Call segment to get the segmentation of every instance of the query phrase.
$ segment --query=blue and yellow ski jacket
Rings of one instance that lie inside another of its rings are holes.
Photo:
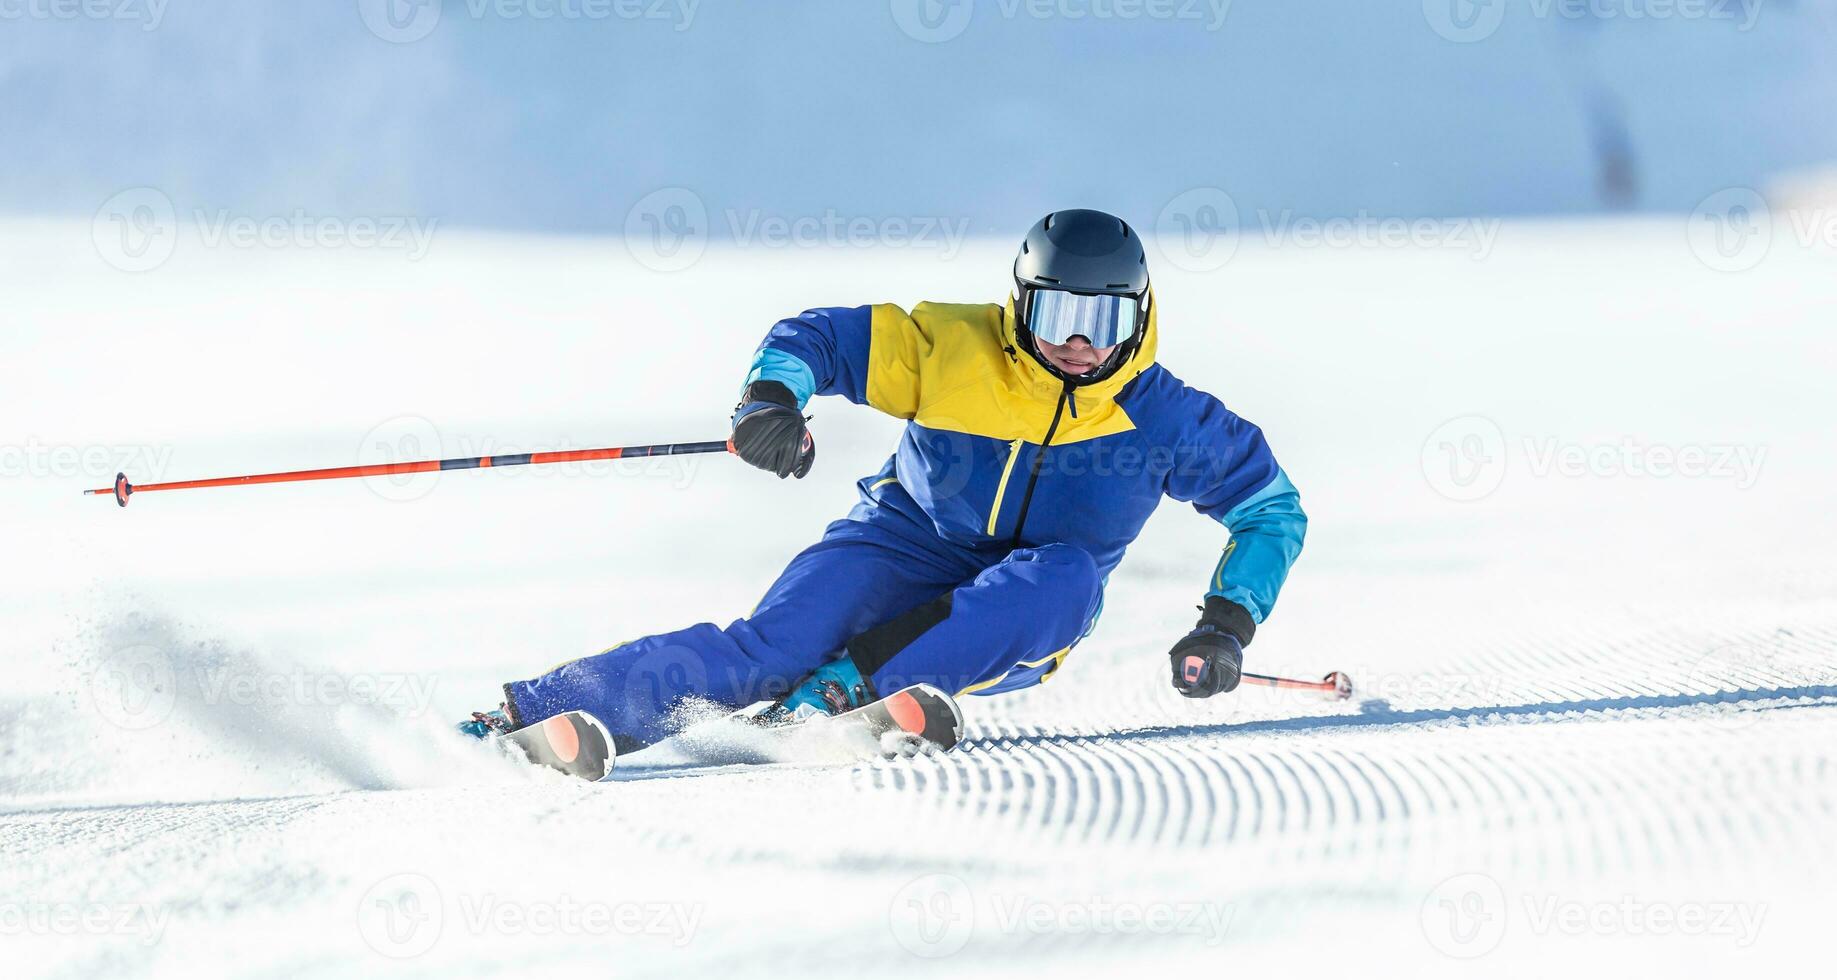
[[[814,309],[775,324],[756,353],[748,379],[780,381],[804,404],[814,395],[838,395],[909,421],[896,451],[881,471],[860,481],[861,502],[852,516],[865,519],[888,507],[931,527],[948,544],[988,552],[994,561],[1013,548],[1065,542],[1087,550],[1106,579],[1163,497],[1187,501],[1230,533],[1206,591],[1240,605],[1259,624],[1268,616],[1305,539],[1306,519],[1296,489],[1278,465],[1261,431],[1206,393],[1189,387],[1156,362],[1157,324],[1152,304],[1143,342],[1130,362],[1102,381],[1070,388],[1018,346],[1012,305],[919,303],[910,313],[894,305]]]

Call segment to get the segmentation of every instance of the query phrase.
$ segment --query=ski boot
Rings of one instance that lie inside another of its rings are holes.
[[[473,712],[471,719],[457,724],[457,730],[464,734],[481,740],[492,736],[508,734],[516,728],[503,706],[486,712]]]
[[[819,714],[833,716],[861,707],[878,699],[871,683],[860,674],[851,657],[845,655],[817,669],[781,700],[760,714],[757,720],[768,724],[801,719]]]

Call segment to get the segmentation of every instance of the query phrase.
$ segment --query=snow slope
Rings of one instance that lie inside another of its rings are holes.
[[[137,482],[396,458],[719,437],[748,353],[770,320],[811,305],[1001,296],[1009,243],[976,243],[954,256],[925,250],[713,249],[682,272],[652,273],[616,241],[441,234],[420,262],[382,251],[181,248],[158,270],[130,276],[99,261],[87,226],[10,222],[0,238],[0,535],[13,559],[0,568],[0,944],[21,976],[425,976],[578,968],[619,976],[695,973],[1109,974],[1128,966],[1310,975],[1526,976],[1630,967],[1688,977],[1823,967],[1837,849],[1837,520],[1829,511],[1837,254],[1780,235],[1764,262],[1740,274],[1706,269],[1678,217],[1627,223],[1508,223],[1483,259],[1452,249],[1245,244],[1220,272],[1156,268],[1169,366],[1264,426],[1314,517],[1307,552],[1250,656],[1252,668],[1307,676],[1349,670],[1362,696],[1344,705],[1258,691],[1193,704],[1166,689],[1164,650],[1188,628],[1223,535],[1177,504],[1159,512],[1113,581],[1103,623],[1052,683],[1016,696],[968,699],[970,741],[950,756],[851,766],[780,765],[682,771],[634,756],[613,785],[579,785],[505,762],[442,731],[510,679],[650,630],[743,615],[789,553],[816,536],[889,449],[898,423],[836,401],[815,406],[819,459],[811,480],[781,483],[722,458],[145,495],[126,510],[76,493],[125,468]]]

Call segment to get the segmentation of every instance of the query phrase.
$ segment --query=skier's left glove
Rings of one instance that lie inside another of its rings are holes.
[[[1215,595],[1208,595],[1197,627],[1174,646],[1170,653],[1173,687],[1185,697],[1205,698],[1235,690],[1241,680],[1243,648],[1254,635],[1255,624],[1248,612],[1236,603]]]
[[[803,478],[810,470],[814,457],[814,442],[795,397],[785,385],[776,381],[760,380],[747,386],[733,417],[733,431],[729,443],[732,450],[749,464],[774,473],[782,479],[788,476]]]

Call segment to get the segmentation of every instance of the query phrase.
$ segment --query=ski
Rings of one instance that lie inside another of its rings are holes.
[[[777,721],[755,717],[747,719],[768,731],[790,734],[817,726],[840,741],[852,741],[862,746],[865,754],[883,756],[909,754],[915,743],[923,743],[939,751],[950,751],[960,742],[963,729],[961,710],[952,696],[928,684],[915,684],[875,701],[835,716],[815,715]]]
[[[839,715],[812,715],[773,720],[755,714],[737,713],[730,717],[754,735],[735,745],[704,730],[693,753],[735,763],[766,763],[795,758],[866,759],[908,756],[926,750],[951,751],[962,738],[963,722],[960,709],[953,697],[930,685],[918,684]],[[592,782],[610,776],[617,756],[609,731],[592,714],[573,710],[497,737],[515,746],[528,761]],[[762,733],[770,745],[760,744],[756,737]]]
[[[558,770],[569,775],[592,781],[604,779],[613,769],[616,753],[610,733],[600,721],[586,712],[570,711],[500,736],[518,748],[530,762]]]

